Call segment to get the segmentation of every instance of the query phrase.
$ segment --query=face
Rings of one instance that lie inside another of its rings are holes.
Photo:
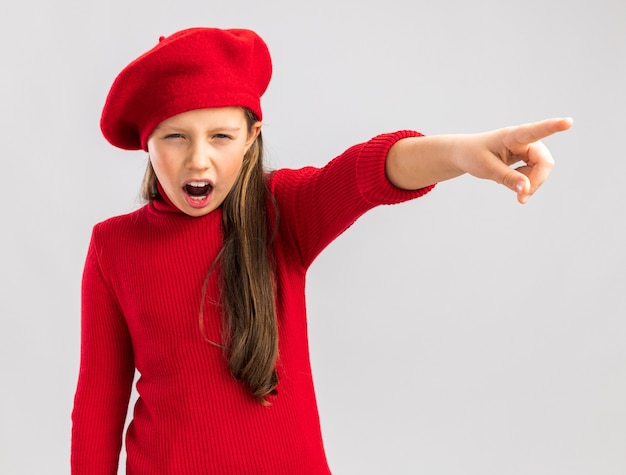
[[[148,139],[148,151],[151,163],[158,180],[167,196],[174,205],[186,214],[196,217],[206,215],[220,206],[232,188],[241,170],[244,155],[259,134],[261,127],[261,122],[255,123],[250,131],[243,110],[235,107],[192,110],[166,119],[157,126]]]

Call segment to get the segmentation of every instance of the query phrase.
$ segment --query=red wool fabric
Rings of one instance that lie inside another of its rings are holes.
[[[128,475],[187,474],[321,475],[330,473],[324,450],[309,358],[305,301],[306,270],[321,251],[366,211],[377,205],[398,203],[426,194],[433,186],[414,191],[397,190],[385,177],[384,162],[390,146],[401,138],[421,135],[417,132],[401,131],[376,137],[366,143],[354,146],[322,168],[282,169],[271,175],[270,187],[278,202],[281,218],[275,245],[277,264],[277,304],[280,352],[278,396],[271,398],[271,406],[262,406],[230,375],[221,349],[207,342],[200,332],[199,314],[202,283],[223,242],[220,230],[221,208],[198,219],[184,214],[163,200],[157,200],[127,215],[112,218],[95,226],[84,269],[82,300],[81,361],[73,413],[72,448],[72,475],[116,474],[135,367],[141,376],[137,384],[138,398],[126,436],[127,470]],[[205,334],[211,341],[220,342],[221,320],[216,276],[210,278],[204,310]]]
[[[272,72],[271,57],[266,44],[254,31],[243,29],[191,28],[161,38],[156,46],[136,59],[123,69],[114,81],[104,105],[100,124],[103,135],[114,146],[129,150],[147,149],[148,136],[161,121],[188,110],[216,107],[237,106],[249,108],[261,121],[262,113],[260,98],[268,87]]]

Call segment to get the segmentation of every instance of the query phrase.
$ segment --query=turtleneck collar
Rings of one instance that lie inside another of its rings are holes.
[[[160,183],[157,180],[157,187],[159,194],[159,196],[153,200],[151,204],[157,211],[162,212],[171,213],[186,214],[173,204],[163,189]]]

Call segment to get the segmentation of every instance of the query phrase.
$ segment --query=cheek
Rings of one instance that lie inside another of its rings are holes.
[[[241,172],[243,167],[243,159],[241,156],[237,156],[227,162],[223,168],[223,172],[225,176],[229,181],[234,183]]]
[[[160,155],[151,155],[150,160],[153,169],[156,175],[160,182],[166,181],[172,177],[174,172],[171,163],[166,160]]]
[[[150,161],[152,168],[153,171],[156,178],[159,182],[163,182],[163,172],[159,162],[151,158]]]

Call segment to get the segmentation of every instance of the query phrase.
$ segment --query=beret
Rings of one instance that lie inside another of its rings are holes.
[[[236,106],[249,108],[261,121],[262,117],[260,98],[268,87],[272,72],[271,58],[266,44],[254,31],[242,29],[190,28],[159,39],[158,44],[126,66],[114,80],[105,102],[100,121],[100,128],[105,138],[114,146],[127,150],[147,150],[147,141],[152,131],[163,120],[186,111],[203,108]]]

